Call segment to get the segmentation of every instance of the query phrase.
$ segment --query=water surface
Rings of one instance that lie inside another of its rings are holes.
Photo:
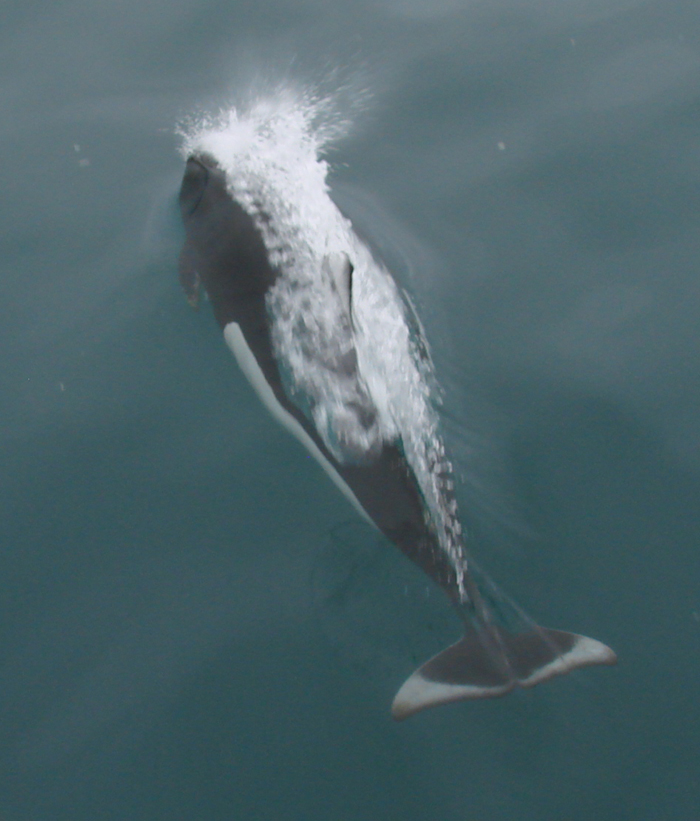
[[[5,4],[2,34],[2,283],[0,410],[3,463],[0,622],[0,815],[10,821],[125,819],[538,819],[689,819],[698,816],[700,537],[700,356],[697,217],[700,204],[700,24],[695,3],[651,1],[499,2],[225,3],[183,2],[166,4]],[[396,726],[387,712],[396,689],[413,668],[459,632],[446,606],[404,559],[378,540],[300,447],[268,418],[237,371],[207,310],[192,312],[178,289],[176,263],[182,236],[174,204],[182,169],[175,126],[182,117],[243,99],[259,87],[285,79],[342,84],[374,94],[333,156],[332,190],[408,287],[422,316],[445,395],[446,425],[480,562],[540,622],[598,637],[617,650],[618,668],[588,671],[500,701],[442,707]]]

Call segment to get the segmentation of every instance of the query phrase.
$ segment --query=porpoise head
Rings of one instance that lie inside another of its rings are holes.
[[[188,157],[179,195],[179,205],[186,235],[179,265],[179,278],[188,300],[194,308],[198,305],[200,284],[204,286],[211,300],[216,316],[222,327],[233,318],[236,308],[245,294],[264,294],[277,276],[271,265],[263,239],[252,216],[232,196],[225,171],[212,156],[204,152],[199,152]]]
[[[182,216],[184,222],[196,212],[206,195],[225,195],[226,189],[224,173],[212,157],[204,152],[188,157],[179,195],[179,203]]]

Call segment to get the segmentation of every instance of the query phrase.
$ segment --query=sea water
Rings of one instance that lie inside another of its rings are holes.
[[[0,816],[11,821],[345,819],[686,821],[698,816],[700,584],[700,473],[698,279],[700,33],[696,3],[689,0],[494,0],[375,0],[359,3],[201,2],[95,4],[68,0],[48,5],[6,2],[2,10],[2,203],[0,594]],[[206,306],[192,312],[177,283],[177,257],[183,238],[175,201],[183,170],[176,125],[195,111],[242,110],[265,87],[288,81],[301,87],[335,73],[360,78],[361,106],[347,105],[354,127],[326,156],[333,199],[416,304],[444,395],[441,422],[473,551],[538,622],[601,637],[620,655],[616,669],[587,671],[506,699],[436,709],[395,726],[388,715],[397,682],[458,635],[447,604],[428,590],[425,578],[363,523],[303,449],[268,417],[232,362]]]

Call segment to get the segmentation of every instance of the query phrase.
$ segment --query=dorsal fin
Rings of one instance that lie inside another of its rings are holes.
[[[343,253],[330,253],[324,259],[324,267],[329,274],[334,285],[341,298],[348,317],[352,318],[352,277],[354,268],[347,254]]]

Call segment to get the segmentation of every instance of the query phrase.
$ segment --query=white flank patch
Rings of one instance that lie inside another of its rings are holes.
[[[267,381],[238,324],[231,322],[224,327],[224,338],[243,372],[264,404],[275,419],[293,435],[297,438],[323,468],[331,479],[365,520],[376,528],[376,526],[364,509],[352,491],[301,425],[278,401],[271,386]]]

